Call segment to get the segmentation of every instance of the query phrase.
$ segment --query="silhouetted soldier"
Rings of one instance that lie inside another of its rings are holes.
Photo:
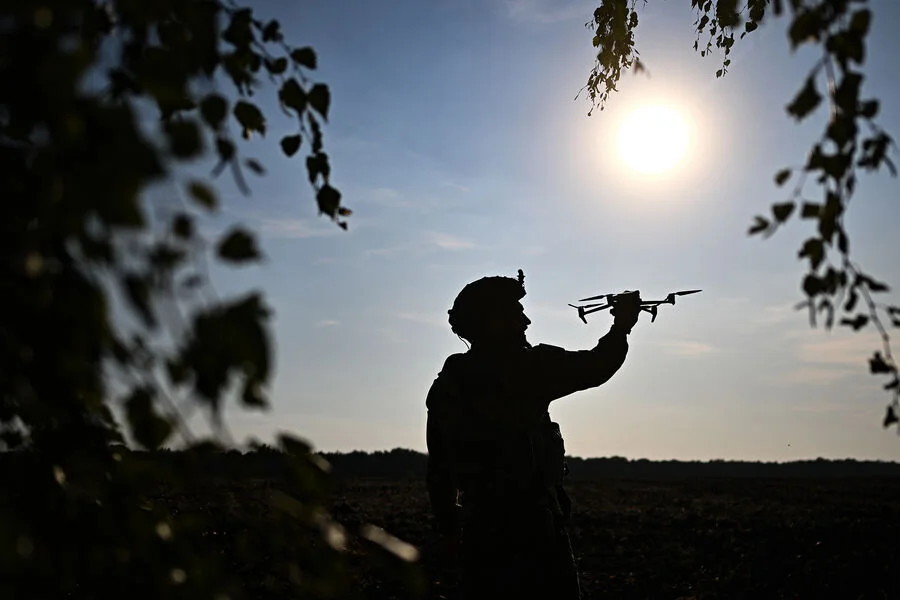
[[[519,300],[525,295],[523,272],[519,270],[519,278],[486,277],[465,286],[448,312],[452,331],[472,344],[468,352],[449,356],[427,396],[428,488],[432,507],[440,532],[451,552],[459,552],[463,599],[544,598],[571,600],[579,598],[579,586],[567,526],[571,504],[561,484],[567,470],[563,440],[558,425],[551,420],[547,409],[553,400],[603,384],[623,365],[628,347],[626,337],[640,314],[637,306],[618,306],[611,329],[592,350],[571,351],[543,344],[531,347],[524,333],[530,323]]]

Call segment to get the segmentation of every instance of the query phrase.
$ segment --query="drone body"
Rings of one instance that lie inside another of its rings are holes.
[[[582,305],[568,304],[578,311],[578,317],[587,324],[586,315],[613,307],[621,303],[637,303],[640,309],[651,314],[651,322],[655,321],[659,306],[663,304],[674,304],[677,296],[687,295],[697,293],[703,290],[688,290],[669,293],[664,300],[641,300],[639,291],[627,291],[620,293],[603,294],[582,299],[577,302],[591,302],[599,300],[600,302]]]

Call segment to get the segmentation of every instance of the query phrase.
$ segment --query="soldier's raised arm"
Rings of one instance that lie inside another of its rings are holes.
[[[533,364],[530,369],[529,383],[536,394],[544,401],[548,403],[576,392],[599,386],[607,382],[623,365],[628,351],[627,337],[637,320],[639,309],[631,307],[617,307],[614,322],[608,333],[599,339],[597,345],[589,350],[570,351],[554,346],[541,344],[532,348]]]

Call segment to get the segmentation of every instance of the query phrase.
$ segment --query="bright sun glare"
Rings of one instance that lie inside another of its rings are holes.
[[[647,174],[656,174],[668,170],[678,163],[687,150],[689,137],[687,124],[677,111],[664,106],[645,106],[635,110],[626,117],[620,128],[618,138],[618,147],[620,155],[629,166],[639,172]]]

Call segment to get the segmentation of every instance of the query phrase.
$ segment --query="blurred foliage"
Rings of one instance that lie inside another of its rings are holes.
[[[276,141],[288,158],[305,149],[307,174],[320,212],[345,229],[350,212],[330,182],[331,169],[321,133],[331,105],[328,87],[309,78],[318,61],[314,49],[288,45],[277,20],[260,20],[251,10],[225,0],[6,0],[0,9],[0,270],[4,309],[0,334],[0,450],[14,453],[29,467],[5,478],[0,498],[0,598],[138,598],[343,597],[349,595],[344,533],[322,508],[329,489],[326,463],[302,441],[282,435],[278,449],[286,458],[284,483],[269,501],[272,514],[262,531],[249,532],[226,561],[203,513],[173,512],[154,500],[162,468],[137,460],[124,441],[151,450],[170,443],[188,448],[187,457],[215,451],[228,436],[221,414],[227,400],[247,409],[265,409],[272,366],[268,308],[261,293],[221,299],[210,289],[209,256],[225,265],[245,265],[263,258],[252,232],[237,226],[212,241],[201,236],[200,220],[218,209],[218,197],[211,182],[182,175],[208,158],[214,161],[213,177],[228,169],[241,190],[249,192],[244,172],[263,175],[264,165],[240,152],[241,140],[267,137],[267,117],[253,98],[269,89],[297,128]],[[272,587],[242,580],[239,559],[247,554],[271,556],[284,576]],[[386,553],[396,540],[381,534],[372,542],[374,559],[386,560],[411,577],[410,552]],[[213,436],[198,440],[185,425],[185,412],[197,406],[211,418]],[[168,467],[165,476],[174,487],[191,483],[201,467],[186,459]],[[174,193],[156,203],[147,190],[165,182]]]
[[[715,77],[727,75],[731,63],[730,54],[735,41],[755,31],[764,21],[786,16],[789,20],[787,33],[792,51],[806,44],[818,48],[820,55],[785,110],[796,122],[811,117],[822,106],[827,112],[824,129],[802,164],[781,169],[773,177],[780,188],[793,179],[794,184],[786,200],[771,205],[771,214],[755,217],[748,234],[768,236],[793,217],[810,223],[813,230],[798,252],[798,258],[808,262],[808,270],[800,284],[806,299],[796,307],[808,310],[811,327],[824,315],[824,326],[830,330],[835,323],[858,331],[871,324],[878,331],[882,347],[868,360],[870,373],[888,378],[883,386],[891,395],[883,426],[896,425],[900,435],[900,372],[891,352],[888,327],[900,327],[900,306],[875,302],[875,294],[887,292],[889,287],[866,272],[859,264],[851,260],[849,236],[843,222],[861,174],[887,171],[896,178],[897,169],[889,154],[897,148],[891,136],[877,124],[881,100],[864,96],[862,90],[865,77],[866,41],[874,15],[866,0],[691,0],[691,6],[696,15],[694,48],[704,57],[721,50],[723,61]],[[585,26],[593,32],[593,46],[599,49],[585,88],[592,110],[599,105],[601,112],[620,79],[622,71],[633,67],[635,72],[644,69],[633,41],[638,22],[638,0],[603,0]],[[806,183],[813,177],[817,192],[810,194]]]

